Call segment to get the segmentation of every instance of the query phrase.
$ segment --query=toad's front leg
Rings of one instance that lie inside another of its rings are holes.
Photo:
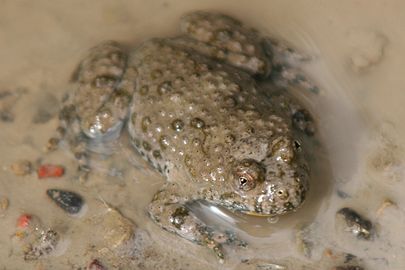
[[[155,194],[149,206],[148,211],[151,217],[159,226],[168,231],[176,234],[190,241],[209,248],[212,249],[220,261],[223,262],[224,254],[221,244],[227,241],[226,236],[211,229],[194,215],[185,205],[185,204],[189,198],[182,196],[179,192],[180,189],[178,185],[172,183],[168,183],[159,191]]]
[[[52,150],[56,147],[60,140],[65,139],[68,143],[74,155],[79,162],[79,175],[85,175],[89,168],[89,146],[97,141],[102,142],[113,139],[119,135],[122,127],[127,116],[128,106],[134,89],[133,82],[134,74],[131,74],[132,70],[127,70],[127,53],[123,46],[117,42],[106,41],[89,50],[87,56],[83,58],[72,79],[75,84],[75,90],[68,94],[63,107],[59,115],[60,122],[57,136],[50,139],[48,146],[48,150]]]

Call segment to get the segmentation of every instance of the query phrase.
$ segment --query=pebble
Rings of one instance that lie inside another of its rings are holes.
[[[15,175],[20,176],[24,176],[30,174],[32,171],[32,164],[30,161],[26,160],[20,160],[10,165],[10,169]]]
[[[104,236],[100,242],[94,243],[100,255],[104,257],[112,255],[118,252],[125,252],[126,249],[131,247],[133,242],[136,238],[135,235],[136,229],[136,225],[132,221],[121,214],[117,209],[113,208],[106,204],[107,209],[106,213],[92,220],[92,224],[97,228],[97,232]]]
[[[29,247],[24,253],[24,260],[28,261],[35,260],[36,260],[44,256],[49,254],[53,251],[54,251],[60,239],[60,237],[58,233],[51,229],[48,229],[44,231],[41,231],[35,241],[29,245],[27,246]]]
[[[376,217],[380,217],[384,212],[386,208],[391,207],[397,207],[397,204],[392,201],[389,199],[385,199],[382,203],[378,209],[376,213]]]
[[[372,223],[368,220],[359,215],[357,212],[349,208],[346,207],[339,210],[336,215],[336,224],[344,224],[344,231],[349,231],[359,239],[370,240],[372,235]]]
[[[64,167],[59,165],[49,164],[43,164],[45,165],[40,165],[37,169],[37,175],[39,179],[46,178],[54,178],[61,177],[64,175],[65,171]]]
[[[332,270],[364,270],[364,268],[359,266],[339,266],[332,268]]]
[[[13,239],[17,240],[17,244],[22,251],[24,255],[24,260],[28,261],[37,260],[49,254],[55,250],[58,243],[60,239],[60,235],[52,229],[44,226],[38,217],[32,214],[25,213],[20,215],[16,222],[16,229],[15,234]]]
[[[81,196],[73,192],[64,190],[56,189],[48,189],[46,193],[58,206],[66,212],[70,214],[78,214],[81,209],[84,203],[84,202]]]
[[[88,265],[87,270],[106,270],[106,268],[96,259],[95,259]]]
[[[9,206],[9,201],[7,197],[3,196],[1,196],[0,199],[0,217],[4,217]]]
[[[366,30],[351,30],[348,34],[347,40],[351,48],[351,53],[349,54],[349,58],[352,69],[356,72],[362,72],[367,70],[381,62],[384,56],[384,52],[388,43],[387,37],[383,34],[378,32]]]

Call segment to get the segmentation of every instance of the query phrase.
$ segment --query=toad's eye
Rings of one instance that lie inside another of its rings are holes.
[[[250,175],[246,174],[239,177],[239,189],[246,191],[250,190],[254,188],[256,184],[255,181]]]
[[[257,183],[264,181],[264,170],[260,164],[254,160],[250,159],[245,159],[236,164],[233,174],[235,182],[237,189],[244,191],[249,191],[256,187]]]

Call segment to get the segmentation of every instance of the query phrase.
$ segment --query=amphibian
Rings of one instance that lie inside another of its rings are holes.
[[[183,17],[181,24],[182,35],[174,38],[152,39],[134,47],[127,47],[113,41],[105,42],[91,49],[75,73],[74,80],[79,87],[69,98],[60,115],[62,125],[59,131],[69,141],[82,169],[87,168],[86,142],[93,140],[103,141],[117,138],[126,124],[133,145],[143,157],[167,178],[167,183],[154,196],[148,210],[151,217],[158,225],[189,240],[212,248],[222,258],[221,244],[215,241],[211,230],[189,211],[185,205],[194,200],[204,200],[231,210],[259,216],[275,216],[295,211],[303,202],[309,187],[309,169],[304,160],[305,147],[299,137],[314,133],[312,119],[300,105],[285,95],[273,84],[259,85],[258,80],[271,80],[272,60],[281,58],[272,54],[271,46],[258,32],[246,27],[235,19],[224,15],[204,12],[195,12]]]

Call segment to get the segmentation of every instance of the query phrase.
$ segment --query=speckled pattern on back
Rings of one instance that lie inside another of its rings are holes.
[[[282,59],[272,48],[281,48],[281,54],[285,53],[284,47],[266,46],[260,34],[235,19],[222,14],[197,11],[184,16],[181,21],[182,35],[172,38],[152,39],[135,46],[125,46],[113,41],[107,41],[91,49],[87,56],[83,59],[74,75],[77,88],[69,96],[60,114],[61,125],[58,130],[59,136],[49,141],[48,149],[54,149],[60,138],[66,138],[79,164],[79,176],[83,181],[91,170],[91,149],[118,138],[126,123],[132,144],[143,157],[166,177],[167,181],[152,199],[147,211],[152,219],[163,228],[184,238],[212,249],[221,261],[224,257],[222,246],[211,229],[187,209],[187,203],[197,200],[204,200],[232,211],[261,216],[274,216],[289,213],[299,208],[304,201],[309,187],[309,170],[303,158],[307,148],[300,140],[303,134],[312,136],[315,132],[311,115],[276,85],[281,85],[271,76],[272,59]],[[279,61],[276,66],[287,68]],[[234,242],[233,238],[224,241]]]
[[[222,200],[218,197],[234,190],[232,172],[237,162],[248,159],[256,160],[266,168],[266,181],[270,181],[275,191],[281,183],[300,177],[292,175],[301,170],[293,157],[291,119],[287,117],[287,113],[280,111],[279,106],[272,105],[267,89],[258,89],[253,79],[246,73],[210,60],[194,52],[171,44],[170,40],[160,40],[156,39],[147,42],[135,50],[128,64],[137,69],[136,88],[132,103],[129,121],[129,129],[134,145],[144,157],[148,160],[159,170],[167,175],[169,181],[178,181],[170,178],[170,170],[174,169],[187,174],[189,183],[184,183],[191,191],[194,187],[190,182],[206,182],[210,188],[215,190],[214,194],[210,194],[212,200]],[[299,184],[305,191],[307,183],[305,175]],[[292,187],[294,193],[297,183],[290,183]],[[296,195],[290,194],[291,199]],[[298,202],[303,198],[297,198]]]

